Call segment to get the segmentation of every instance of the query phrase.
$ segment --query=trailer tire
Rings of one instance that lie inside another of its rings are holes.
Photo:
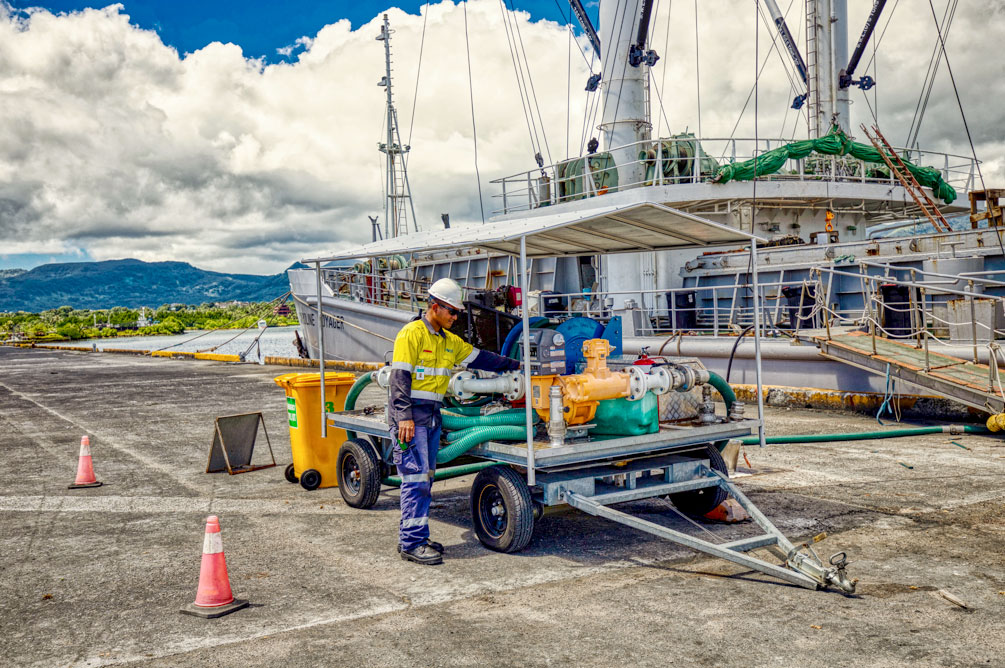
[[[701,516],[711,511],[728,498],[728,492],[720,486],[716,486],[668,495],[669,499],[679,511],[688,515]],[[706,448],[706,453],[712,469],[728,476],[728,469],[722,456],[717,448],[710,444]]]
[[[294,465],[290,463],[286,468],[284,474],[287,481],[291,483],[295,483],[299,482],[299,477],[295,474]]]
[[[380,460],[371,443],[364,439],[359,438],[348,440],[341,445],[337,457],[337,473],[340,493],[349,507],[364,509],[372,507],[376,502],[379,495],[381,482],[381,471]]]
[[[509,466],[492,466],[479,472],[471,488],[471,509],[473,525],[479,541],[487,548],[497,552],[510,553],[523,549],[531,540],[534,527],[534,508],[529,489],[523,477]]]

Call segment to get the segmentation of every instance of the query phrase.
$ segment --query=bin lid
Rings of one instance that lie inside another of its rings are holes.
[[[314,387],[320,386],[320,373],[291,372],[274,378],[274,382],[281,387],[287,388]],[[326,384],[344,385],[354,383],[356,378],[355,374],[351,372],[325,372],[325,380]]]

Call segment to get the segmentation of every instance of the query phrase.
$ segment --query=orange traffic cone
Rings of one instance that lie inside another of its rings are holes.
[[[207,519],[199,583],[195,602],[182,608],[181,613],[207,618],[220,617],[248,606],[249,601],[234,599],[230,585],[223,548],[219,521],[217,516],[209,516]]]
[[[73,489],[97,487],[103,484],[96,479],[93,468],[89,437],[85,434],[81,439],[77,473],[75,482],[67,487]]]
[[[705,514],[704,517],[711,520],[726,523],[737,523],[746,521],[750,519],[749,515],[739,502],[732,498],[728,498],[710,512]]]

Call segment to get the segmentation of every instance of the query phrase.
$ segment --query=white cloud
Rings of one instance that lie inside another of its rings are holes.
[[[245,57],[237,45],[214,43],[183,57],[152,33],[132,26],[120,6],[56,16],[42,10],[21,16],[0,9],[0,254],[86,251],[95,260],[130,256],[148,260],[184,260],[210,270],[274,273],[297,258],[369,238],[368,214],[381,214],[382,155],[375,149],[383,128],[383,43],[376,40],[381,16],[354,30],[343,19],[280,49],[292,62],[269,65]],[[421,225],[438,226],[441,211],[460,224],[480,219],[474,173],[462,6],[447,2],[430,5],[409,164],[416,209]],[[486,196],[494,192],[488,181],[534,166],[498,0],[471,0],[468,13],[480,170]],[[962,3],[947,47],[989,185],[1001,185],[1005,174],[1004,110],[1005,64],[995,48],[1005,41],[1005,16],[999,2]],[[754,81],[753,2],[723,0],[700,5],[702,134],[728,137]],[[910,121],[935,34],[929,14],[900,7],[883,42],[877,75],[882,120],[897,144]],[[568,38],[564,27],[550,22],[531,23],[517,12],[553,161],[566,156]],[[673,2],[668,50],[666,7],[655,20],[653,46],[662,56],[654,77],[667,82],[662,92],[673,132],[697,129],[693,5]],[[404,140],[408,139],[423,18],[390,8],[395,93]],[[923,127],[922,142],[936,149],[969,152],[944,66]],[[771,58],[759,90],[759,135],[777,135],[792,95],[778,57]],[[573,45],[570,150],[579,154],[587,67]],[[851,0],[853,24],[861,23],[871,2]],[[753,135],[752,105],[736,134]],[[758,49],[763,58],[772,38],[762,27]],[[854,112],[864,121],[862,94],[854,93]]]

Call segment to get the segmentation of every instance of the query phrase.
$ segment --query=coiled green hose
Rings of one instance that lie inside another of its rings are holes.
[[[444,410],[441,411],[443,426],[448,431],[458,430],[473,427],[481,427],[507,425],[526,425],[525,409],[511,409],[488,415],[469,416],[461,415]]]
[[[478,445],[493,440],[510,440],[515,441],[526,440],[527,431],[525,426],[507,425],[478,427],[468,430],[471,431],[446,447],[440,449],[436,458],[438,464],[448,463]]]

